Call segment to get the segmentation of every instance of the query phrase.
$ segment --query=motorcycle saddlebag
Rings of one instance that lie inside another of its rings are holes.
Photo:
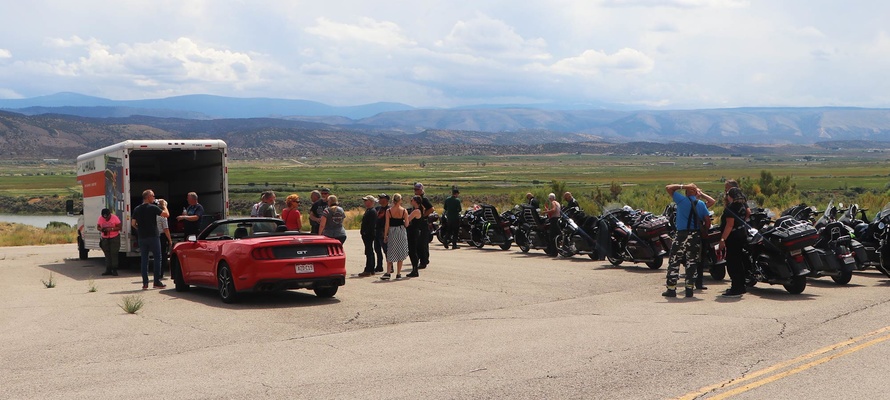
[[[792,220],[775,227],[774,231],[770,233],[769,238],[775,245],[788,250],[801,250],[808,246],[812,246],[818,241],[819,237],[818,233],[813,226],[805,222]]]
[[[639,223],[634,226],[634,233],[641,238],[648,239],[660,236],[660,235],[668,232],[669,220],[664,216],[658,216],[654,217],[651,217]]]
[[[839,266],[829,264],[833,261],[828,259],[830,257],[834,257],[834,254],[820,249],[816,249],[808,246],[803,249],[803,253],[808,267],[809,267],[811,273],[815,273],[818,271],[829,270],[837,270]],[[822,260],[824,256],[825,260]]]

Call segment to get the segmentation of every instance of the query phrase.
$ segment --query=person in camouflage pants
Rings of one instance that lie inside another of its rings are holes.
[[[665,187],[667,191],[677,205],[677,210],[675,224],[677,231],[677,236],[671,248],[666,283],[667,289],[662,295],[666,297],[676,297],[676,288],[679,276],[679,267],[682,262],[686,265],[685,297],[692,297],[696,278],[698,265],[701,261],[702,248],[701,233],[702,228],[708,229],[710,225],[710,218],[706,204],[697,198],[703,194],[695,184],[672,184]],[[679,192],[685,191],[685,196]]]

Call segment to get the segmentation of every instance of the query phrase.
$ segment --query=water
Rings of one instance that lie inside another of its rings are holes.
[[[41,228],[45,228],[49,222],[54,221],[63,222],[75,227],[78,218],[76,216],[72,217],[65,215],[24,215],[4,214],[0,214],[0,222],[16,223],[25,224]]]

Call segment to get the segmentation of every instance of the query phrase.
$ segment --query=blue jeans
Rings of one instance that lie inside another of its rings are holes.
[[[143,238],[142,236],[138,239],[141,258],[141,269],[144,286],[148,284],[148,271],[149,251],[154,255],[153,263],[154,265],[154,282],[161,282],[161,262],[162,258],[160,240],[158,236]]]

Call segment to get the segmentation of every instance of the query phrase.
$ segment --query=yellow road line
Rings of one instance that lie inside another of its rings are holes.
[[[791,370],[762,379],[710,398],[714,400],[719,400],[739,394],[764,385],[819,365],[879,343],[890,339],[890,335],[886,335],[838,353],[833,354],[800,366]]]
[[[718,389],[734,386],[754,379],[764,375],[821,355],[848,346],[877,335],[890,331],[890,325],[872,332],[844,341],[828,346],[790,360],[778,363],[774,365],[738,378],[734,378],[712,385],[700,388],[697,391],[688,393],[676,399],[679,400],[691,400]],[[890,339],[890,335],[884,338],[879,341]]]

